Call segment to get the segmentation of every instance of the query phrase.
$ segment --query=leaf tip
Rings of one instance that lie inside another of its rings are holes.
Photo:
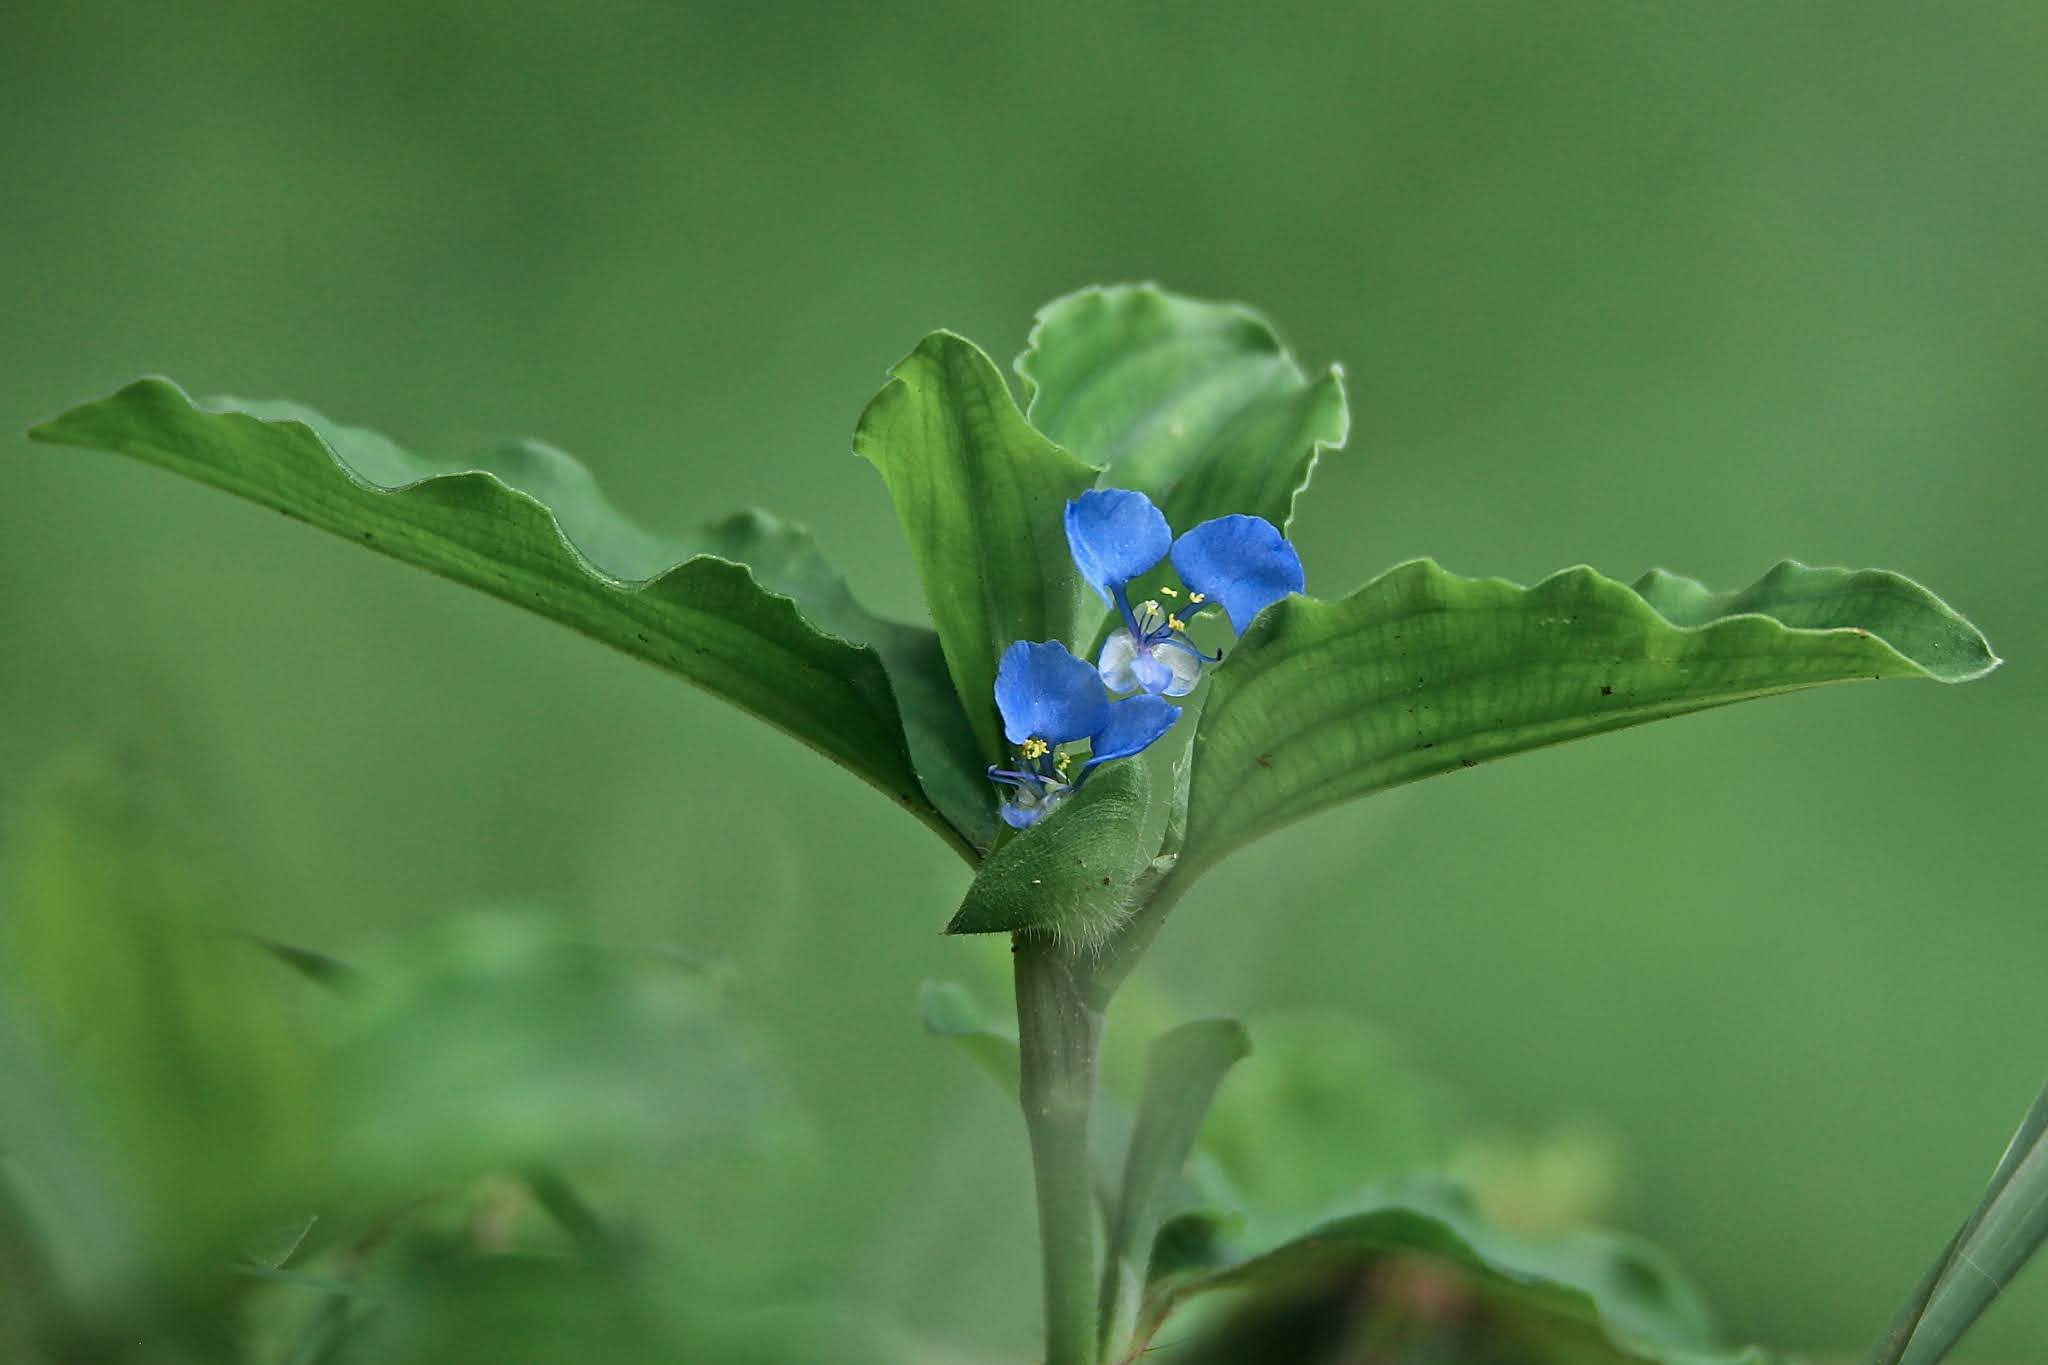
[[[27,439],[43,444],[64,445],[88,445],[91,440],[71,430],[74,425],[107,405],[144,401],[166,401],[190,407],[197,406],[183,388],[168,377],[156,374],[145,374],[125,382],[105,396],[74,404],[54,416],[31,424],[24,433]]]
[[[998,923],[983,923],[991,917],[970,913],[968,907],[962,907],[940,931],[943,937],[1009,932],[1015,927]]]

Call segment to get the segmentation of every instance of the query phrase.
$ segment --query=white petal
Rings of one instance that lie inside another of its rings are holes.
[[[1133,668],[1136,652],[1135,643],[1128,629],[1117,629],[1105,642],[1098,661],[1098,670],[1105,686],[1113,693],[1140,691],[1142,687]]]
[[[1201,680],[1203,671],[1203,661],[1188,650],[1170,644],[1154,648],[1154,656],[1169,667],[1173,679],[1164,689],[1164,694],[1171,697],[1185,696],[1194,690]]]

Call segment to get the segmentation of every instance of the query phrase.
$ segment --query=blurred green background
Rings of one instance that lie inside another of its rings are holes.
[[[670,529],[755,501],[811,525],[869,603],[908,617],[922,609],[879,479],[846,451],[853,420],[891,362],[937,325],[1014,355],[1036,305],[1081,283],[1142,278],[1267,310],[1310,364],[1341,359],[1352,378],[1354,440],[1324,464],[1296,529],[1314,589],[1332,594],[1409,555],[1525,580],[1577,561],[1626,577],[1654,564],[1734,587],[1783,557],[1901,569],[1970,614],[2011,663],[1969,690],[1886,684],[1743,707],[1461,774],[1305,824],[1229,862],[1183,907],[1145,976],[1159,1015],[1333,1008],[1385,1024],[1430,1072],[1503,1127],[1594,1122],[1621,1151],[1617,1219],[1675,1249],[1741,1337],[1824,1352],[1864,1346],[1963,1215],[2048,1064],[2041,1010],[2042,617],[2038,586],[2048,334],[2048,10],[2035,3],[1850,3],[951,6],[372,3],[10,5],[0,54],[0,429],[18,430],[142,371],[203,391],[293,397],[434,452],[530,433],[580,454],[626,509]],[[925,1335],[1020,1356],[1036,1328],[1027,1171],[1015,1114],[913,1019],[920,978],[997,974],[1002,947],[939,938],[965,873],[925,832],[783,737],[569,633],[126,461],[8,441],[0,519],[0,785],[79,748],[129,755],[175,796],[185,834],[232,880],[235,923],[333,951],[485,901],[558,906],[608,942],[672,945],[726,960],[824,1154],[788,1282],[880,1299]],[[2048,1274],[2036,1271],[1986,1321],[1966,1358],[2048,1354]],[[766,1227],[796,1195],[768,1181],[750,1194]]]

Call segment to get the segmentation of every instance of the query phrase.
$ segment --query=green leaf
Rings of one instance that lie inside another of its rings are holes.
[[[695,551],[745,563],[763,588],[796,601],[805,617],[821,628],[849,642],[871,646],[881,657],[894,691],[897,710],[916,774],[932,804],[977,851],[988,848],[995,836],[994,798],[974,731],[953,689],[938,636],[928,627],[912,626],[874,615],[861,605],[806,530],[755,509],[725,518],[700,531]]]
[[[1070,640],[1076,628],[1079,587],[1064,533],[1064,503],[1094,484],[1096,473],[1034,430],[1018,410],[999,371],[977,347],[957,335],[937,331],[901,362],[859,419],[853,448],[881,471],[915,560],[952,680],[988,761],[1000,760],[1004,749],[992,688],[1001,652],[1016,640]]]
[[[2048,1089],[2042,1090],[1998,1164],[1980,1203],[1938,1258],[1872,1354],[1871,1365],[1932,1365],[1950,1352],[1989,1305],[2048,1238]]]
[[[1150,790],[1147,764],[1123,759],[1098,769],[1073,795],[1034,826],[999,846],[979,868],[946,932],[958,934],[1044,930],[1064,942],[1086,947],[1097,945],[1130,916],[1137,880],[1149,862],[1149,846],[1144,837]]]
[[[968,853],[993,833],[992,805],[965,718],[949,699],[931,634],[875,618],[860,608],[802,531],[759,512],[714,523],[693,542],[669,542],[633,526],[603,499],[587,471],[567,456],[537,443],[517,443],[493,453],[496,470],[414,456],[376,433],[340,426],[296,405],[219,399],[197,404],[172,383],[152,377],[32,429],[36,441],[119,452],[246,498],[394,557],[499,597],[679,675],[773,724],[864,778]]]
[[[1134,1327],[1150,1273],[1155,1241],[1170,1210],[1169,1202],[1194,1150],[1204,1117],[1226,1072],[1250,1053],[1250,1041],[1242,1025],[1235,1020],[1217,1019],[1184,1023],[1155,1039],[1148,1050],[1145,1083],[1118,1190],[1105,1263],[1100,1319],[1111,1351],[1122,1348],[1125,1334]]]
[[[1208,863],[1263,833],[1342,801],[1509,754],[1751,698],[1854,679],[1914,676],[1956,683],[1982,676],[1998,663],[1977,630],[1923,588],[1891,572],[1811,568],[1787,561],[1742,592],[1717,596],[1689,581],[1654,572],[1632,588],[1582,567],[1561,572],[1532,587],[1455,576],[1426,560],[1396,567],[1340,602],[1291,597],[1261,615],[1216,673],[1196,736],[1186,857]]]
[[[1016,1028],[992,1017],[966,987],[959,983],[926,980],[919,989],[918,1009],[926,1031],[933,1036],[950,1039],[1015,1101],[1019,1088],[1019,1058]]]
[[[1167,1318],[1199,1296],[1232,1290],[1229,1312],[1174,1359],[1204,1365],[1271,1360],[1307,1365],[1359,1358],[1456,1356],[1458,1342],[1484,1341],[1489,1359],[1507,1365],[1763,1362],[1758,1352],[1717,1353],[1695,1291],[1656,1252],[1631,1239],[1591,1230],[1545,1241],[1519,1239],[1484,1225],[1453,1189],[1422,1181],[1361,1212],[1327,1222],[1290,1243],[1229,1268],[1165,1283],[1148,1303],[1138,1342],[1147,1343]]]
[[[1192,300],[1148,284],[1089,288],[1058,299],[1040,311],[1026,350],[1015,363],[1029,396],[1027,413],[1035,427],[1084,459],[1107,466],[1106,484],[1145,491],[1163,509],[1177,532],[1228,512],[1260,515],[1285,529],[1321,451],[1344,444],[1349,423],[1341,370],[1332,367],[1311,382],[1265,318],[1243,305]]]

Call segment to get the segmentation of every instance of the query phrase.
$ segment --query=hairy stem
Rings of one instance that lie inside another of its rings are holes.
[[[1020,1050],[1020,1099],[1032,1148],[1042,1249],[1047,1365],[1093,1365],[1097,1352],[1095,1212],[1089,1161],[1089,1126],[1103,1016],[1088,1002],[1086,964],[1043,935],[1021,934],[1013,941]]]
[[[1089,965],[1083,986],[1088,1005],[1098,1013],[1104,1012],[1115,993],[1163,927],[1166,918],[1194,878],[1195,870],[1182,865],[1167,870],[1142,893],[1138,910],[1100,948]]]

